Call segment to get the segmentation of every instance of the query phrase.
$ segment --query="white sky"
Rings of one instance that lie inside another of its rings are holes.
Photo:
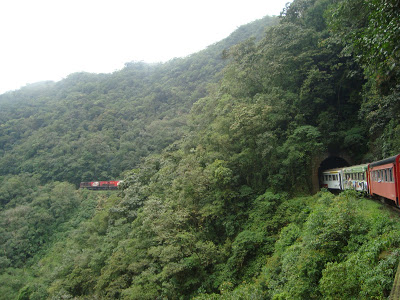
[[[0,94],[6,91],[20,88],[26,84],[46,80],[59,80],[72,73],[82,71],[101,73],[110,73],[123,67],[124,63],[132,61],[163,62],[176,57],[182,57],[198,51],[226,37],[238,27],[268,15],[279,15],[288,0],[77,0],[0,0]]]

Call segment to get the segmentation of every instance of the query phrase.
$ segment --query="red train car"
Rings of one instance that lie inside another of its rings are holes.
[[[84,188],[92,190],[113,190],[117,189],[119,185],[122,181],[121,180],[117,180],[115,181],[105,181],[85,182],[81,182],[80,184],[80,188]]]
[[[376,162],[370,163],[368,167],[368,171],[369,191],[371,195],[377,195],[394,201],[397,206],[399,206],[400,192],[400,154]]]

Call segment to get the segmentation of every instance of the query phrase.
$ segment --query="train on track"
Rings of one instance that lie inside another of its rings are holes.
[[[113,181],[103,181],[85,182],[81,182],[80,184],[80,188],[92,190],[114,190],[118,189],[118,187],[122,182],[122,180],[117,180]]]
[[[400,193],[400,154],[378,161],[370,163],[359,165],[326,170],[322,172],[320,181],[321,181],[323,187],[333,190],[346,190],[351,189],[367,193],[371,195],[379,196],[392,201],[399,207]]]

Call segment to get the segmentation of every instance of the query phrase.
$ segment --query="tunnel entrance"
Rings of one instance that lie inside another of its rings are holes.
[[[354,165],[352,159],[346,152],[338,152],[334,153],[330,152],[325,152],[317,155],[312,159],[312,172],[311,176],[312,184],[312,192],[317,193],[320,189],[320,180],[322,172],[326,170],[331,169]]]
[[[321,178],[322,172],[326,170],[344,167],[350,166],[350,165],[344,158],[337,156],[329,156],[329,157],[322,161],[319,167],[318,172],[319,185],[321,188]]]
[[[349,166],[349,164],[344,158],[337,156],[330,156],[321,162],[319,169],[321,172],[330,169],[339,168]]]

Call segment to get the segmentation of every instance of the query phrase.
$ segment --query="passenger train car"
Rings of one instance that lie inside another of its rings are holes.
[[[368,193],[371,195],[376,195],[393,201],[399,207],[400,191],[400,154],[399,154],[392,157],[382,160],[366,164],[341,168],[326,170],[322,172],[321,180],[322,186],[331,190],[344,190],[351,189]]]
[[[368,185],[367,176],[368,164],[363,164],[361,165],[360,165],[348,167],[343,168],[343,189],[352,189],[363,192],[368,192]]]
[[[85,182],[81,182],[80,184],[80,188],[83,188],[91,190],[113,190],[117,189],[120,184],[123,181],[119,180],[115,180],[117,181],[103,181]]]
[[[342,190],[343,188],[343,170],[339,168],[337,169],[332,169],[324,171],[322,175],[323,179],[322,178],[323,187],[333,190]]]
[[[379,161],[369,164],[368,172],[369,174],[369,183],[370,189],[369,193],[372,195],[378,195],[388,199],[393,200],[399,207],[400,189],[400,166],[399,162],[400,158],[400,154],[395,156]]]

